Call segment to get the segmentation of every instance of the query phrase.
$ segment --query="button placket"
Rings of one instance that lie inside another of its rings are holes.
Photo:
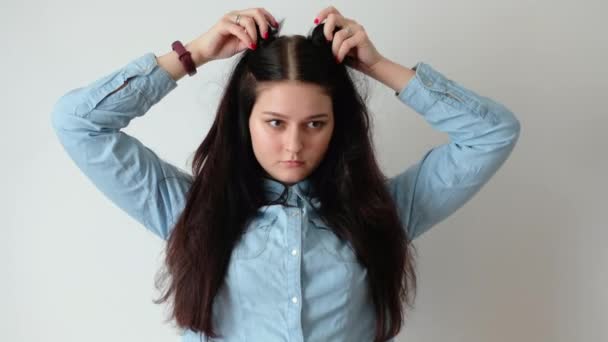
[[[290,207],[286,208],[286,216],[288,217],[289,225],[293,229],[288,229],[290,248],[286,252],[291,254],[290,260],[287,264],[291,275],[289,281],[290,285],[289,290],[290,295],[289,299],[291,308],[288,312],[288,319],[290,328],[295,336],[301,336],[302,332],[301,309],[300,301],[302,300],[301,275],[301,260],[300,256],[302,252],[302,243],[301,239],[302,229],[302,206],[303,202],[300,193],[297,188],[292,188],[290,191],[289,203]]]

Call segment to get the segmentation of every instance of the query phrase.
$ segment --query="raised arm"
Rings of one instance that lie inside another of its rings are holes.
[[[505,106],[487,97],[482,96],[449,79],[428,64],[419,62],[411,70],[387,60],[370,75],[396,90],[400,90],[395,93],[399,100],[411,107],[418,113],[435,129],[448,133],[451,142],[431,148],[418,162],[388,180],[387,186],[397,206],[400,217],[407,229],[408,236],[414,239],[449,216],[471,199],[490,179],[504,163],[514,148],[520,134],[520,123],[512,112]]]
[[[157,58],[153,53],[147,53],[124,66],[84,87],[73,89],[61,97],[52,110],[52,123],[59,139],[70,156],[78,166],[107,197],[152,232],[164,239],[168,238],[169,232],[185,205],[186,195],[193,181],[192,176],[163,160],[138,140],[122,131],[134,117],[142,116],[154,105],[177,86],[176,82],[186,74],[176,52],[172,51]],[[185,45],[196,67],[213,60],[228,58],[248,48],[255,49],[255,43],[260,39],[255,31],[247,31],[236,20],[237,15],[253,18],[258,26],[261,36],[267,35],[271,25],[278,29],[277,20],[267,11],[261,7],[227,12],[207,31]]]
[[[57,101],[52,110],[52,124],[59,139],[66,151],[83,173],[114,203],[156,235],[164,239],[168,239],[169,231],[185,203],[185,195],[193,180],[189,174],[162,159],[138,140],[122,131],[135,117],[142,116],[154,105],[177,86],[176,80],[184,76],[175,51],[158,58],[151,52],[133,60],[123,67],[83,87],[70,90]]]

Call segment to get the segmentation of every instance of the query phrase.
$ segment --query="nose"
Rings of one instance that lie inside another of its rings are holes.
[[[297,154],[301,150],[303,145],[301,139],[302,141],[301,135],[299,131],[299,128],[296,127],[287,133],[285,146],[287,151],[293,154]],[[293,157],[297,157],[295,156],[290,156]]]

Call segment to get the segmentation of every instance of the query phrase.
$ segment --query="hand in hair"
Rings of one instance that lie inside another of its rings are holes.
[[[352,67],[362,72],[367,73],[380,61],[384,58],[377,50],[369,38],[363,26],[354,20],[343,16],[335,7],[329,6],[319,12],[315,19],[315,24],[318,24],[326,20],[323,28],[325,36],[328,41],[332,41],[332,51],[338,63],[345,61],[347,65]]]
[[[275,18],[266,10],[262,8],[250,8],[248,9],[231,11],[222,16],[219,21],[212,26],[209,30],[197,38],[191,43],[193,52],[199,55],[201,60],[208,61],[219,59],[228,58],[248,48],[255,49],[258,38],[258,29],[262,39],[266,39],[271,29],[270,25],[276,28],[280,25]],[[237,15],[239,16],[238,23],[236,21]]]

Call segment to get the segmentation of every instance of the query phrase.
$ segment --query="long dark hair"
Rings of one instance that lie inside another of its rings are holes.
[[[264,170],[254,156],[248,124],[250,114],[256,99],[256,85],[263,81],[302,81],[319,85],[331,95],[335,122],[334,131],[324,159],[310,176],[311,187],[322,204],[318,212],[330,225],[337,236],[350,242],[360,263],[367,269],[376,318],[376,341],[384,341],[397,335],[404,322],[403,303],[412,308],[416,290],[415,257],[417,253],[398,217],[395,204],[385,186],[387,179],[380,170],[374,154],[370,117],[363,98],[357,90],[346,65],[336,63],[331,50],[331,42],[327,42],[323,32],[323,24],[317,25],[308,36],[279,36],[283,21],[277,29],[271,29],[268,39],[258,39],[258,49],[245,51],[235,65],[222,97],[212,126],[195,153],[192,164],[193,182],[187,194],[187,202],[167,241],[164,272],[157,274],[156,286],[160,289],[169,280],[162,298],[153,301],[158,304],[173,296],[172,316],[179,327],[217,337],[212,324],[213,301],[224,280],[233,249],[258,208],[268,204],[263,189]]]

